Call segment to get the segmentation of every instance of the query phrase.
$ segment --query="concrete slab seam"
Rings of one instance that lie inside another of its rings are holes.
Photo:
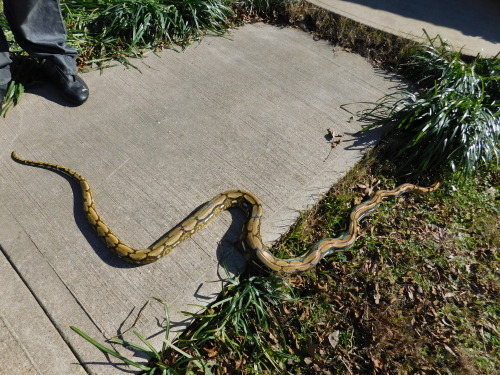
[[[22,274],[10,258],[0,243],[0,251],[3,255],[11,267],[18,276],[47,318],[58,333],[61,338],[66,344],[69,349],[78,361],[80,365],[86,372],[90,375],[91,373],[85,364],[80,357],[78,353],[71,345],[66,339],[62,332],[58,326],[55,322],[50,314],[41,301],[34,292]],[[6,322],[8,328],[11,333],[16,339],[19,344],[24,350],[26,355],[30,360],[37,372],[40,373],[30,355],[28,351],[26,351],[22,342],[18,340],[17,335],[9,329],[7,320],[5,320],[3,321]],[[71,291],[66,286],[66,288],[75,300],[92,322],[94,324],[96,324],[88,313]],[[54,271],[54,272],[59,276],[55,270]],[[63,281],[61,281],[65,285]]]

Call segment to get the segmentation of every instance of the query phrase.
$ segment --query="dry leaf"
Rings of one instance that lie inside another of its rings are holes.
[[[310,340],[309,338],[308,343],[306,350],[307,352],[310,356],[314,356],[319,346],[318,344],[313,342],[311,338]]]
[[[406,289],[409,299],[413,301],[414,300],[414,296],[412,290],[409,288]]]
[[[309,307],[306,306],[306,307],[303,312],[299,318],[300,321],[304,321],[308,319],[310,315]]]
[[[444,348],[451,354],[455,357],[458,357],[453,351],[450,347],[445,344],[443,344]]]
[[[383,368],[383,364],[379,359],[373,358],[372,357],[372,361],[373,363],[375,368],[377,369],[381,369]]]
[[[328,290],[328,283],[326,282],[317,282],[315,285],[315,287],[318,291],[323,292],[329,291]]]
[[[203,350],[208,354],[206,355],[210,358],[212,358],[218,355],[218,352],[216,347],[208,348],[204,347]]]
[[[274,330],[271,328],[269,328],[269,337],[274,344],[277,344],[279,341],[276,335]]]
[[[380,301],[381,296],[379,292],[379,286],[377,282],[375,285],[375,294],[373,295],[375,304],[377,304],[378,305]]]
[[[242,367],[242,366],[246,364],[246,362],[245,358],[241,358],[240,360],[236,360],[235,362],[235,366],[237,370],[238,369]]]
[[[294,344],[294,345],[297,350],[301,349],[301,348],[294,332],[292,331],[294,330],[290,330],[289,333],[291,334]],[[292,352],[291,355],[293,352],[292,350]]]
[[[332,293],[331,297],[334,302],[340,307],[343,307],[344,306],[342,302],[342,298],[339,295],[333,294]]]
[[[334,148],[338,146],[341,142],[342,141],[341,138],[338,138],[334,140],[331,143],[331,147]]]
[[[338,345],[339,341],[339,336],[340,332],[339,329],[328,335],[328,339],[333,348],[334,348]]]
[[[283,312],[287,315],[288,315],[292,312],[287,308],[287,303],[285,302],[283,302],[282,305]]]

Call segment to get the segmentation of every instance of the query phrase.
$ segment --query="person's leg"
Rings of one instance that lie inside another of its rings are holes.
[[[67,31],[62,16],[59,0],[4,0],[4,12],[10,27],[18,44],[31,55],[46,60],[45,66],[50,77],[61,90],[65,98],[75,104],[81,104],[88,98],[88,89],[82,79],[78,77],[76,63],[77,51],[67,43]]]
[[[10,66],[11,62],[12,62],[10,58],[8,44],[6,40],[5,35],[0,27],[0,111],[7,88],[11,79],[11,75]]]
[[[76,64],[77,50],[67,44],[67,31],[61,13],[60,4],[58,0],[4,0],[4,12],[10,27],[15,37],[18,44],[26,51],[33,56],[49,60],[55,63],[63,69],[66,74],[76,74]]]

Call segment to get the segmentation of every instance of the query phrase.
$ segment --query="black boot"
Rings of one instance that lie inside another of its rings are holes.
[[[45,71],[49,79],[60,91],[62,96],[69,102],[76,105],[82,105],[88,98],[89,94],[89,90],[82,78],[75,74],[65,74],[63,70],[55,64],[49,61],[45,61],[44,65]]]

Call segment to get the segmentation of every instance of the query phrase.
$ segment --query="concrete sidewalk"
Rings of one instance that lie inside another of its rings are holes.
[[[13,149],[22,157],[64,165],[81,173],[91,184],[100,214],[119,237],[134,247],[148,246],[202,203],[223,190],[241,188],[255,193],[264,203],[263,237],[271,244],[292,224],[299,212],[317,201],[363,154],[378,138],[378,134],[355,135],[361,125],[340,104],[375,101],[399,84],[390,76],[376,70],[361,57],[341,51],[300,31],[255,24],[242,27],[224,38],[210,36],[181,54],[169,50],[134,63],[141,71],[120,67],[84,74],[92,95],[84,107],[67,108],[54,91],[45,87],[27,94],[6,119],[0,119],[0,309],[0,374],[122,374],[122,367],[114,367],[104,355],[68,328],[74,325],[101,341],[129,328],[143,305],[153,296],[168,302],[175,329],[182,329],[187,323],[182,310],[197,311],[192,304],[207,305],[216,297],[221,285],[215,281],[226,275],[221,263],[226,262],[229,272],[239,272],[245,263],[233,246],[240,233],[241,217],[238,211],[226,212],[159,262],[134,268],[120,261],[100,243],[82,215],[79,187],[53,172],[16,164],[9,156]],[[151,304],[136,328],[159,346],[162,338],[162,305]],[[345,135],[340,146],[332,150],[325,138],[328,128]],[[365,6],[363,17],[371,20],[375,10]],[[354,112],[361,108],[360,104],[348,107]]]
[[[391,0],[309,0],[310,3],[361,23],[393,34],[421,42],[425,39],[424,28],[431,38],[439,35],[445,39],[457,50],[461,49],[464,54],[473,56],[480,54],[485,57],[494,56],[500,52],[500,2],[496,0],[415,0],[411,1]]]
[[[239,188],[254,192],[264,203],[263,237],[268,244],[275,240],[292,224],[299,212],[312,204],[354,164],[377,138],[377,134],[355,135],[361,126],[339,105],[376,100],[398,83],[356,55],[334,50],[327,42],[316,42],[302,31],[255,24],[236,29],[226,37],[208,37],[181,54],[169,50],[134,62],[141,71],[120,67],[84,75],[92,91],[89,101],[80,108],[65,107],[48,87],[26,95],[20,105],[1,121],[0,188],[0,243],[2,250],[2,281],[9,291],[0,295],[1,336],[7,337],[0,365],[0,373],[28,373],[18,364],[23,355],[31,360],[21,360],[34,373],[78,373],[78,362],[85,363],[85,371],[97,374],[121,373],[100,352],[68,328],[73,324],[100,341],[128,328],[145,302],[156,296],[168,303],[175,329],[186,326],[182,310],[199,310],[191,305],[211,303],[220,289],[220,283],[212,282],[226,276],[220,262],[227,261],[230,272],[241,270],[243,258],[232,246],[240,234],[241,214],[237,211],[226,212],[159,262],[134,268],[113,256],[91,231],[82,215],[80,193],[76,185],[52,172],[15,163],[9,156],[13,149],[22,157],[65,165],[81,173],[92,185],[98,210],[109,226],[128,244],[137,247],[148,246],[204,202],[225,189]],[[152,304],[136,328],[160,346],[163,314],[160,304]],[[340,147],[332,150],[325,137],[329,128],[344,136]],[[27,295],[14,304],[10,301],[18,290]],[[47,343],[59,354],[48,358]],[[355,112],[361,105],[351,106]]]

